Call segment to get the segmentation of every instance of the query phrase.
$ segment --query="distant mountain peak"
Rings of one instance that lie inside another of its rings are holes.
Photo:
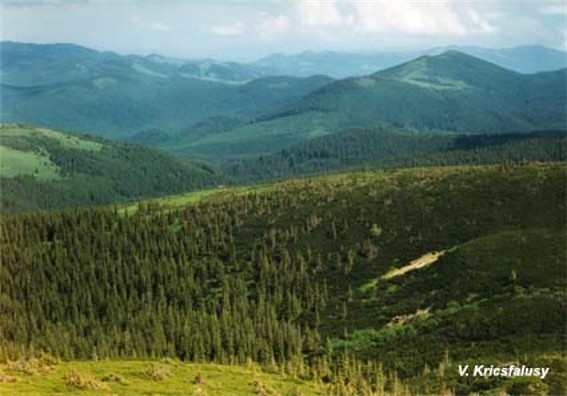
[[[89,53],[98,52],[97,50],[80,45],[72,43],[53,43],[45,44],[29,43],[14,41],[0,41],[0,49],[4,50],[19,51],[23,52],[40,51],[45,51],[72,53],[70,52],[85,53]]]
[[[441,55],[437,55],[437,57],[460,57],[464,56],[471,57],[473,56],[468,55],[463,52],[456,49],[449,49],[439,54]]]
[[[515,79],[518,73],[457,50],[451,49],[437,55],[424,55],[405,63],[373,74],[373,78],[381,78],[406,82],[430,88],[443,89],[460,89],[472,86],[489,86],[498,81]]]

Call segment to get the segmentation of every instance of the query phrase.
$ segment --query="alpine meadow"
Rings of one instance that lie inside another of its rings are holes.
[[[567,6],[562,2],[345,1],[225,2],[7,1],[1,2],[0,81],[0,395],[389,396],[432,395],[567,395],[567,56],[565,40]]]

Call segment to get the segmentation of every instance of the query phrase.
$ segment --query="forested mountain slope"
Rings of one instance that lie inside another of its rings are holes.
[[[455,51],[451,51],[435,56],[425,56],[398,66],[363,77],[343,79],[326,85],[303,98],[273,111],[269,111],[253,121],[218,134],[212,134],[186,144],[171,146],[173,151],[209,158],[244,158],[269,154],[313,138],[333,134],[348,128],[372,128],[389,126],[420,131],[443,131],[492,134],[548,129],[564,129],[566,122],[566,70],[523,75]]]
[[[130,200],[215,186],[223,179],[212,169],[183,159],[176,158],[164,152],[137,145],[36,127],[11,124],[1,124],[0,129],[0,208],[2,212],[98,205],[123,202]]]
[[[251,159],[231,162],[221,168],[238,181],[256,181],[288,178],[292,176],[327,173],[350,169],[443,165],[469,165],[515,163],[535,161],[544,162],[567,161],[567,139],[565,131],[547,131],[528,133],[485,135],[479,134],[462,134],[410,131],[389,127],[368,129],[348,129],[335,134],[311,139],[269,155]]]
[[[157,129],[167,132],[178,132],[201,120],[218,115],[227,115],[249,119],[262,110],[285,104],[290,100],[300,98],[333,80],[327,77],[315,76],[306,79],[289,77],[264,78],[257,81],[232,83],[219,79],[205,79],[181,72],[168,70],[173,66],[149,60],[97,51],[74,45],[37,45],[4,42],[0,44],[1,51],[2,99],[1,118],[3,122],[22,122],[110,137],[126,137],[151,129]]]
[[[79,209],[53,213],[30,213],[1,219],[2,268],[0,279],[3,291],[0,336],[3,356],[17,356],[32,351],[44,351],[67,358],[169,356],[198,362],[245,363],[248,359],[309,379],[318,380],[348,394],[388,391],[402,394],[404,384],[412,394],[468,393],[489,391],[524,394],[535,388],[560,395],[566,384],[564,345],[565,333],[565,165],[434,168],[346,174],[267,185],[260,190],[220,191],[188,206],[178,206],[180,197],[172,197],[171,206],[149,202],[132,211],[119,208]],[[457,365],[475,362],[553,367],[545,380],[496,377],[483,381],[458,376]],[[394,277],[392,271],[433,252],[444,252],[435,263]]]
[[[538,128],[562,128],[565,124],[565,113],[558,113],[556,118],[545,118],[539,112],[539,105],[557,109],[558,104],[565,103],[565,70],[527,75],[522,75],[456,51],[450,51],[436,56],[425,56],[398,66],[364,77],[342,80],[324,87],[305,98],[296,110],[339,111],[350,117],[363,120],[386,123],[419,129],[437,129],[468,132],[493,132],[516,131]],[[533,104],[543,99],[546,103]]]

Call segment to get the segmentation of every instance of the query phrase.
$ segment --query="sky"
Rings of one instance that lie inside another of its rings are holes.
[[[227,0],[223,1],[145,0],[111,1],[89,0],[0,0],[1,24],[1,40],[41,43],[69,42],[100,50],[107,50],[125,54],[144,54],[156,53],[172,57],[253,60],[272,53],[297,53],[308,50],[317,51],[369,52],[387,50],[421,49],[449,45],[472,45],[497,48],[538,44],[565,50],[567,30],[567,1],[533,1],[381,0],[339,1],[329,0],[247,1]]]

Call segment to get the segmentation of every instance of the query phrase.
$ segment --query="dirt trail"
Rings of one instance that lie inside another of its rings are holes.
[[[444,251],[430,252],[412,261],[406,265],[402,267],[389,272],[381,277],[384,279],[390,279],[402,275],[406,274],[406,273],[417,269],[422,268],[433,263],[439,259],[446,251],[442,250]]]

